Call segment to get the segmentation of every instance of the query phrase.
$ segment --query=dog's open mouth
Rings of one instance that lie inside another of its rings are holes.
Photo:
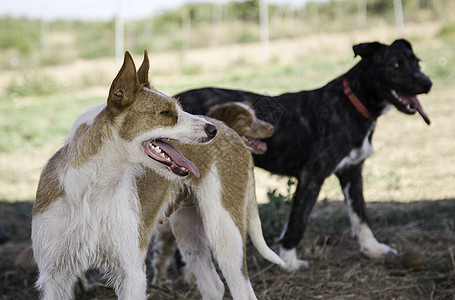
[[[399,93],[396,91],[392,89],[390,92],[391,97],[393,100],[393,102],[398,109],[403,112],[409,114],[414,114],[417,110],[427,124],[430,125],[431,122],[427,114],[424,112],[422,107],[416,95],[406,95]]]
[[[195,177],[199,179],[200,175],[198,170],[196,166],[189,160],[184,157],[182,153],[171,145],[161,140],[149,140],[143,142],[142,145],[144,150],[149,157],[165,165],[174,173],[179,176],[187,176],[191,172]]]
[[[243,139],[245,143],[249,149],[251,151],[255,154],[262,154],[266,152],[267,150],[267,144],[259,139],[247,136],[242,136]]]

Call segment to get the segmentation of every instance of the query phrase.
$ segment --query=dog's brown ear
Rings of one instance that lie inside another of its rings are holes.
[[[149,61],[147,50],[144,50],[144,56],[143,61],[138,71],[138,77],[139,83],[143,84],[145,87],[150,88],[151,86],[148,77],[150,64]]]
[[[109,109],[110,109],[114,116],[118,115],[124,108],[132,104],[135,100],[137,91],[140,89],[140,83],[139,83],[134,62],[128,50],[125,54],[123,64],[119,72],[113,82],[110,89],[108,99],[107,101]]]
[[[219,104],[210,108],[206,114],[207,116],[218,120],[222,120],[222,114],[224,110],[222,109],[226,106],[225,105]]]
[[[372,42],[370,43],[364,43],[358,44],[353,46],[353,50],[356,57],[358,55],[363,58],[367,58],[370,57],[384,46],[386,46],[378,42]]]
[[[231,128],[235,129],[237,128],[233,128],[237,120],[240,116],[245,115],[245,109],[241,107],[238,103],[234,102],[227,102],[227,103],[216,105],[209,109],[209,111],[205,114],[209,117],[222,121]]]

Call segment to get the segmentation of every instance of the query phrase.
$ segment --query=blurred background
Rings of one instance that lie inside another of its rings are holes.
[[[0,299],[39,299],[34,287],[35,274],[25,275],[14,266],[16,255],[30,244],[30,222],[32,206],[40,172],[49,158],[63,143],[76,117],[88,108],[106,102],[109,86],[118,71],[125,49],[132,53],[137,63],[141,62],[144,49],[148,50],[151,62],[150,79],[157,89],[170,95],[189,89],[210,86],[241,89],[270,95],[318,88],[347,71],[360,60],[353,55],[352,46],[357,43],[376,41],[389,44],[398,38],[407,38],[411,43],[424,71],[433,81],[432,91],[418,97],[433,123],[428,127],[419,115],[404,115],[393,108],[378,120],[373,142],[376,154],[367,160],[363,170],[364,192],[375,233],[379,239],[398,249],[401,254],[417,248],[429,261],[421,271],[407,270],[398,262],[367,260],[359,254],[357,243],[350,236],[349,223],[338,181],[332,176],[326,180],[311,218],[311,226],[299,250],[299,256],[311,261],[311,270],[288,275],[253,255],[247,258],[253,285],[260,299],[352,299],[452,299],[455,292],[455,63],[455,0],[336,0],[304,1],[292,0],[198,1],[176,0],[84,0],[72,1],[50,0],[9,0],[0,2],[0,244],[6,233],[10,240],[0,245]],[[279,249],[276,240],[288,215],[295,181],[256,169],[258,202],[267,204],[259,206],[265,235],[273,249]],[[151,299],[193,299],[199,297],[196,289],[189,290],[181,280],[175,283],[172,291],[150,288]],[[112,290],[99,286],[93,294],[78,294],[78,299],[113,299]]]
[[[378,122],[374,143],[377,154],[368,161],[364,174],[367,200],[398,200],[443,199],[455,196],[454,120],[455,46],[455,2],[447,0],[346,0],[332,1],[258,0],[236,1],[152,1],[134,0],[98,1],[15,0],[1,3],[0,11],[0,199],[8,201],[33,201],[39,174],[47,159],[62,143],[75,117],[89,107],[105,101],[108,88],[119,67],[125,50],[131,51],[139,61],[145,48],[149,51],[151,62],[151,79],[156,88],[171,95],[187,89],[208,86],[236,88],[271,94],[317,88],[350,69],[359,60],[353,57],[352,45],[360,42],[377,41],[390,44],[394,39],[404,37],[413,43],[415,52],[422,60],[421,66],[434,82],[432,93],[419,97],[434,123],[429,127],[417,116],[405,116],[393,109]],[[287,180],[273,176],[273,180],[258,180],[259,200],[266,201],[267,191],[286,186]],[[329,178],[321,195],[322,199],[343,199],[336,180]]]

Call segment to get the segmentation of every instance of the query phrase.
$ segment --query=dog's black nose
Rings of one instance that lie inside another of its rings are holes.
[[[432,86],[432,81],[429,79],[425,81],[424,86],[425,90],[428,92],[429,92]]]
[[[215,136],[217,132],[217,127],[215,125],[208,123],[205,126],[205,131],[210,139],[213,139]]]
[[[419,73],[414,77],[415,79],[415,81],[418,86],[422,91],[423,93],[427,93],[431,90],[432,84],[432,82],[430,78],[425,75],[421,73]]]

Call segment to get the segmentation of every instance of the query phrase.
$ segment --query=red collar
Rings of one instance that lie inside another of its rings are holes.
[[[372,121],[376,120],[371,115],[368,110],[355,94],[352,91],[349,84],[348,80],[344,77],[343,82],[344,94],[348,97],[350,101],[362,115],[366,118],[371,121]]]

